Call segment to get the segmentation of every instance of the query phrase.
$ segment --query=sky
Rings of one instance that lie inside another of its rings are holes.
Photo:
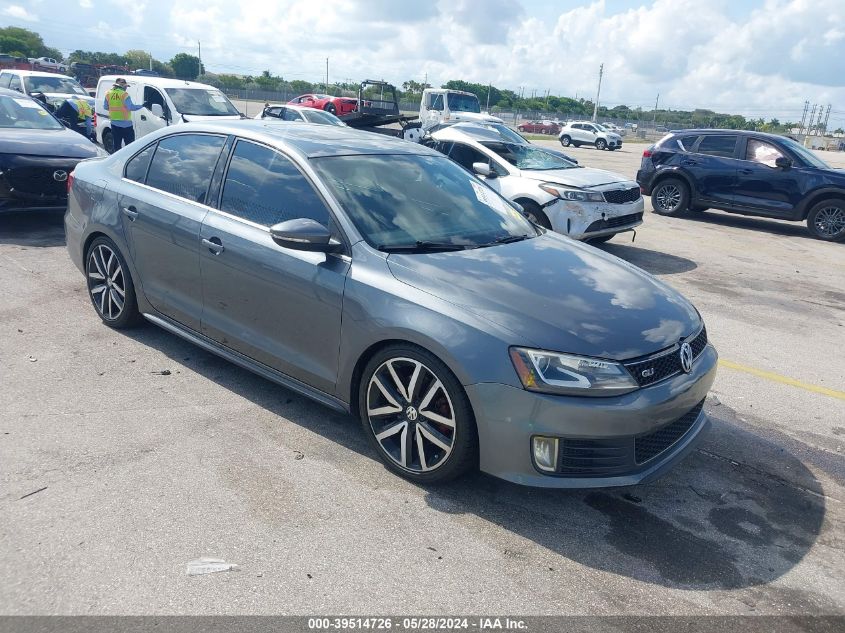
[[[659,106],[675,109],[703,108],[755,117],[800,121],[805,101],[832,106],[829,128],[845,127],[845,0],[413,0],[273,0],[263,3],[240,0],[206,0],[194,3],[153,0],[0,0],[0,26],[22,26],[39,32],[47,44],[68,53],[75,49],[122,52],[129,49],[144,49],[165,62],[178,52],[196,53],[201,40],[203,61],[208,71],[257,74],[266,69],[287,79],[324,80],[329,57],[329,82],[385,79],[399,85],[409,79],[439,85],[453,78],[494,85],[519,92],[595,98],[599,66],[604,63],[601,102],[605,105],[625,104],[651,111],[659,94]]]

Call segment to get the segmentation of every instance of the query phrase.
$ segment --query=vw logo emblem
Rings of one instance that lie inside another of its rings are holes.
[[[67,171],[61,170],[57,170],[53,172],[53,177],[55,181],[59,182],[63,182],[67,181],[68,175]]]
[[[412,406],[408,406],[406,410],[406,417],[411,421],[416,421],[418,417],[418,413],[416,409]]]
[[[687,342],[683,342],[681,346],[680,351],[680,359],[682,368],[685,373],[690,373],[692,369],[693,358],[693,354],[691,346]]]

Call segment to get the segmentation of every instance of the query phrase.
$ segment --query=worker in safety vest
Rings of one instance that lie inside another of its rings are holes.
[[[123,145],[127,145],[135,140],[134,130],[131,115],[131,111],[136,111],[144,107],[143,105],[135,105],[126,91],[127,83],[125,79],[119,77],[115,82],[113,88],[106,93],[103,104],[109,115],[113,141],[113,151],[119,150]]]
[[[85,136],[90,139],[92,137],[93,127],[92,121],[93,113],[92,108],[86,100],[72,97],[63,102],[56,112],[57,117],[68,122],[74,130],[82,133],[79,129],[78,124],[85,123]]]

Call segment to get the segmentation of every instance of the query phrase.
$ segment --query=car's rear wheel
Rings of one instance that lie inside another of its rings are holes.
[[[141,320],[137,305],[133,282],[126,263],[113,241],[106,237],[102,236],[92,241],[86,255],[86,277],[89,296],[98,314],[105,324],[116,329],[122,329],[137,325]]]
[[[687,210],[689,203],[689,188],[682,180],[671,178],[662,181],[653,189],[651,197],[653,209],[656,213],[669,216],[678,215]]]
[[[102,143],[105,150],[111,155],[114,151],[114,142],[112,134],[109,129],[105,129],[102,134]]]
[[[332,114],[336,114],[336,108],[334,104],[330,103],[328,103],[324,108],[324,110]]]
[[[571,138],[571,137],[567,135],[563,135],[565,136],[560,137],[560,142],[562,146],[567,147],[572,143]]]
[[[547,215],[543,211],[539,205],[532,201],[526,200],[518,202],[523,208],[525,217],[535,224],[551,230],[552,227]]]
[[[595,148],[598,150],[605,150],[607,147],[607,142],[603,139],[597,139],[595,142]]]
[[[520,126],[517,128],[519,132],[525,132],[526,130],[525,126]]]
[[[828,199],[820,202],[813,206],[807,217],[807,224],[811,234],[816,238],[832,242],[845,241],[845,199]]]
[[[359,413],[365,432],[387,468],[393,472],[418,483],[440,483],[462,475],[476,464],[478,440],[474,418],[469,401],[459,381],[443,362],[425,349],[409,344],[394,344],[378,352],[367,364],[359,388]]]

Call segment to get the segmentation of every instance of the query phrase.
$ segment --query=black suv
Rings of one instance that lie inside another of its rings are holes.
[[[645,196],[650,194],[655,212],[665,215],[678,215],[690,210],[713,208],[735,213],[796,221],[806,220],[809,230],[815,237],[829,241],[845,241],[845,171],[833,169],[815,154],[790,138],[770,134],[742,131],[705,129],[674,131],[644,151],[637,179]]]

